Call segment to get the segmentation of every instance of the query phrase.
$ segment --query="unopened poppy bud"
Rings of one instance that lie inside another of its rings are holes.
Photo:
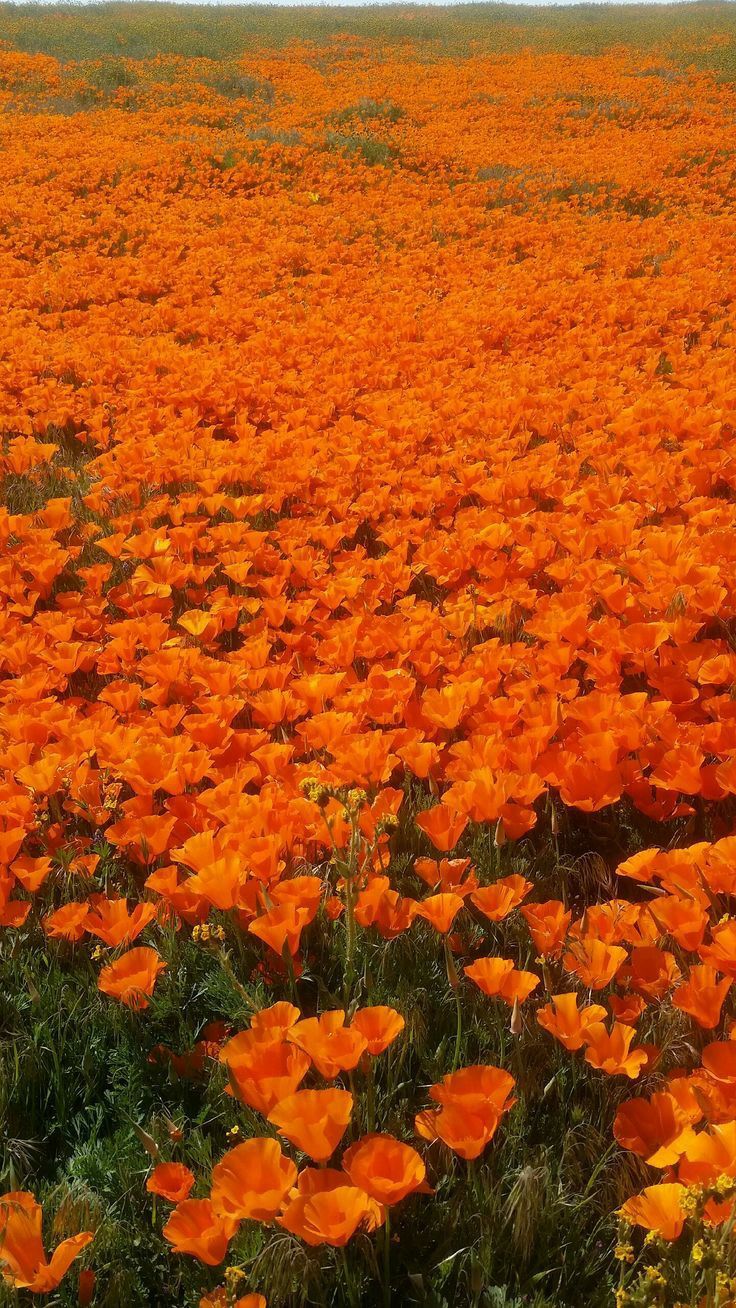
[[[522,1028],[522,1023],[520,1007],[518,997],[515,997],[513,1005],[510,1023],[510,1032],[514,1035],[520,1035]]]
[[[503,821],[499,818],[496,824],[494,839],[494,843],[497,848],[501,848],[506,842],[505,827],[504,829]]]

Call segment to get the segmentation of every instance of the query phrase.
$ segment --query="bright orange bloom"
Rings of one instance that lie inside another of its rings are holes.
[[[685,1186],[675,1182],[653,1185],[645,1188],[640,1195],[632,1196],[618,1211],[619,1215],[631,1223],[640,1226],[649,1231],[654,1231],[664,1239],[670,1241],[677,1239],[683,1229],[685,1218],[682,1202],[685,1192]]]
[[[521,912],[527,922],[535,947],[540,954],[555,958],[561,953],[572,916],[571,911],[565,911],[564,905],[561,901],[551,900],[544,903],[526,905],[521,908]]]
[[[238,1228],[238,1221],[218,1214],[210,1199],[186,1199],[173,1210],[163,1230],[163,1234],[177,1253],[188,1254],[211,1266],[216,1266],[224,1259],[229,1242]]]
[[[453,893],[441,893],[429,897],[419,903],[416,910],[416,915],[424,918],[439,934],[446,934],[451,928],[455,918],[464,905],[463,897]]]
[[[184,1164],[172,1162],[158,1164],[147,1179],[146,1188],[148,1192],[165,1198],[174,1203],[179,1203],[187,1198],[195,1182],[194,1174]]]
[[[415,1128],[418,1134],[428,1140],[440,1139],[462,1157],[469,1160],[479,1156],[493,1137],[504,1113],[510,1109],[514,1102],[510,1097],[515,1079],[502,1069],[481,1065],[461,1069],[444,1077],[442,1081],[430,1089],[430,1097],[442,1105],[438,1111],[428,1110],[419,1114],[415,1120]]]
[[[297,1090],[310,1067],[310,1058],[305,1052],[277,1036],[273,1039],[269,1038],[268,1028],[254,1028],[235,1036],[220,1049],[218,1058],[228,1068],[229,1092],[251,1107],[267,1115],[276,1104]]]
[[[249,1218],[264,1221],[271,1221],[280,1209],[286,1195],[296,1181],[297,1170],[293,1162],[283,1154],[277,1141],[269,1138],[254,1138],[246,1141],[228,1152],[213,1169],[212,1176],[211,1198],[214,1209],[220,1214],[235,1219]]]
[[[472,903],[491,921],[497,922],[502,920],[518,907],[533,888],[533,884],[519,875],[515,874],[498,880],[491,885],[477,889],[471,896]]]
[[[690,1125],[699,1120],[701,1113],[698,1107],[687,1107],[673,1094],[664,1091],[653,1094],[649,1099],[637,1098],[624,1102],[618,1110],[614,1123],[614,1136],[621,1146],[634,1152],[654,1166],[663,1167],[675,1163],[681,1155],[679,1143]]]
[[[342,1166],[352,1182],[380,1203],[388,1207],[399,1202],[424,1183],[426,1172],[424,1164],[416,1150],[389,1135],[373,1134],[365,1137],[344,1152]]]
[[[648,1057],[646,1051],[642,1049],[631,1050],[630,1046],[636,1034],[635,1029],[624,1024],[614,1021],[609,1032],[603,1022],[596,1022],[587,1027],[585,1037],[586,1048],[585,1059],[589,1064],[611,1075],[625,1075],[632,1079],[638,1077]]]
[[[262,940],[280,956],[286,946],[293,958],[298,953],[302,931],[315,915],[309,907],[298,907],[291,902],[272,909],[249,924],[248,930]]]
[[[34,1293],[48,1293],[56,1288],[77,1256],[94,1238],[93,1232],[84,1232],[63,1241],[58,1245],[51,1258],[47,1260],[42,1241],[42,1209],[30,1192],[16,1191],[0,1195],[0,1272],[5,1282],[17,1289],[27,1289]]]
[[[45,932],[51,938],[65,939],[74,942],[81,940],[85,933],[86,928],[85,924],[89,911],[89,903],[69,903],[42,918],[42,925]]]
[[[577,975],[584,984],[594,990],[605,988],[612,980],[621,965],[627,959],[627,951],[619,946],[609,945],[594,937],[585,937],[573,942],[563,961],[566,970]]]
[[[534,973],[516,969],[512,961],[497,957],[480,958],[474,963],[465,967],[465,974],[471,978],[486,995],[493,996],[500,996],[512,1007],[515,1002],[523,1003],[540,983],[540,978]]]
[[[130,913],[125,898],[108,899],[105,895],[92,895],[89,901],[90,911],[85,922],[85,930],[96,936],[109,946],[114,948],[124,944],[130,944],[156,916],[156,906],[151,902],[138,903]]]
[[[568,1051],[576,1051],[586,1043],[587,1033],[592,1024],[604,1021],[606,1017],[606,1009],[600,1005],[594,1004],[578,1009],[577,1004],[578,997],[576,991],[552,996],[551,1003],[539,1009],[537,1016],[538,1023],[558,1040]]]
[[[324,1244],[336,1247],[343,1247],[361,1226],[370,1232],[383,1223],[383,1217],[379,1205],[358,1187],[346,1183],[339,1186],[294,1198],[285,1210],[279,1221],[283,1227],[313,1247]]]
[[[154,949],[145,946],[135,948],[120,956],[116,961],[102,969],[98,982],[98,987],[102,992],[118,999],[132,1009],[140,1010],[148,1007],[148,998],[153,992],[158,975],[167,965]]]
[[[346,1130],[352,1114],[353,1102],[352,1095],[347,1091],[339,1089],[298,1091],[279,1102],[267,1117],[284,1136],[315,1161],[324,1162],[331,1156]]]
[[[352,1027],[360,1032],[365,1040],[368,1053],[374,1056],[380,1055],[398,1036],[405,1029],[405,1019],[393,1008],[385,1006],[375,1006],[358,1010],[353,1017]]]
[[[323,1014],[318,1018],[305,1019],[292,1026],[288,1031],[286,1037],[289,1042],[296,1045],[306,1053],[324,1079],[334,1079],[341,1071],[350,1070],[356,1067],[362,1054],[367,1047],[367,1042],[359,1030],[353,1027],[345,1027],[345,1010],[334,1010]]]
[[[688,980],[676,989],[672,997],[674,1006],[687,1013],[704,1029],[712,1029],[717,1026],[725,998],[734,980],[729,975],[718,982],[716,969],[704,964],[690,968]]]

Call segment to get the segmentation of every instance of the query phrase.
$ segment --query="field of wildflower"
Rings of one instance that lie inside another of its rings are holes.
[[[144,5],[69,9],[0,6],[0,1306],[102,1308],[734,1308],[736,1288],[736,10],[712,4],[679,9],[258,11]]]

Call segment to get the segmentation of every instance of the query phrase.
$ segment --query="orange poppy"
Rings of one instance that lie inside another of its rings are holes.
[[[134,1010],[141,1010],[148,1007],[148,999],[152,995],[158,974],[168,966],[153,948],[143,946],[135,948],[122,955],[116,960],[102,969],[98,981],[98,989],[104,993],[116,998]]]
[[[540,1009],[537,1014],[538,1023],[558,1040],[569,1051],[576,1051],[586,1043],[587,1033],[592,1024],[602,1022],[606,1017],[606,1010],[600,1005],[594,1004],[578,1009],[577,1003],[578,997],[574,991],[563,994],[553,995],[549,1004]]]
[[[352,1182],[363,1190],[382,1205],[389,1206],[399,1202],[409,1194],[423,1185],[426,1173],[424,1164],[416,1150],[389,1135],[374,1134],[364,1137],[344,1152],[342,1166]]]
[[[685,1222],[685,1214],[682,1203],[685,1193],[685,1186],[676,1182],[653,1185],[645,1188],[642,1193],[631,1198],[618,1210],[619,1216],[632,1224],[654,1232],[663,1239],[669,1241],[676,1240],[681,1233]]]
[[[51,1258],[47,1260],[42,1241],[42,1209],[30,1192],[16,1191],[0,1195],[0,1273],[6,1283],[18,1289],[27,1289],[33,1293],[46,1294],[55,1289],[79,1254],[94,1238],[93,1232],[84,1232],[63,1241],[58,1245]]]
[[[214,1168],[212,1175],[211,1200],[216,1212],[229,1218],[268,1221],[273,1219],[281,1207],[284,1199],[296,1180],[297,1170],[292,1161],[283,1155],[279,1145],[275,1140],[266,1138],[252,1138],[237,1146],[226,1154]]]
[[[195,1182],[194,1174],[183,1164],[174,1162],[158,1164],[153,1170],[146,1183],[146,1190],[150,1193],[163,1197],[176,1204],[187,1198]]]
[[[192,1255],[209,1266],[216,1266],[224,1259],[229,1242],[238,1229],[238,1222],[218,1213],[209,1199],[185,1199],[174,1208],[162,1232],[176,1253]]]
[[[331,1156],[345,1132],[352,1114],[353,1098],[349,1092],[339,1089],[298,1091],[280,1101],[269,1113],[268,1118],[284,1136],[315,1161],[324,1162]]]

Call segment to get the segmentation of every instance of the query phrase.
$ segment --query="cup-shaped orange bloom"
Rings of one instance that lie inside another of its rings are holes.
[[[353,1098],[348,1091],[333,1088],[322,1090],[307,1090],[299,1091],[283,1100],[270,1112],[268,1118],[278,1129],[280,1133],[304,1153],[318,1162],[326,1161],[331,1156],[345,1132],[352,1114]]]
[[[439,934],[446,934],[450,929],[458,913],[464,906],[463,897],[451,892],[446,892],[430,896],[418,904],[416,915],[425,919]]]
[[[210,1199],[187,1199],[180,1203],[172,1212],[162,1234],[172,1246],[175,1252],[193,1256],[208,1265],[215,1266],[223,1261],[230,1240],[238,1229],[238,1221],[217,1213]]]
[[[450,1074],[430,1089],[430,1097],[441,1105],[440,1110],[428,1110],[417,1115],[414,1127],[420,1136],[430,1141],[440,1139],[461,1157],[469,1160],[478,1157],[493,1137],[503,1115],[514,1103],[510,1097],[514,1084],[513,1076],[501,1069],[488,1065],[476,1065]]]
[[[47,1260],[42,1241],[42,1208],[29,1191],[14,1191],[0,1196],[0,1271],[5,1282],[17,1289],[27,1289],[36,1294],[48,1293],[56,1288],[77,1256],[94,1238],[93,1232],[84,1232],[63,1241],[58,1245],[51,1258]]]
[[[152,1172],[146,1183],[146,1190],[150,1193],[163,1197],[174,1203],[180,1203],[188,1197],[195,1182],[194,1174],[182,1163],[171,1162],[158,1164]]]
[[[610,983],[618,970],[627,957],[627,951],[620,946],[607,944],[601,940],[588,936],[573,942],[563,961],[566,970],[577,975],[585,985],[593,989],[603,989]]]
[[[678,1238],[683,1229],[685,1218],[682,1202],[686,1189],[684,1185],[674,1182],[654,1185],[645,1188],[642,1193],[627,1200],[618,1212],[620,1216],[632,1224],[657,1233],[665,1240],[672,1241]]]
[[[537,1014],[537,1023],[551,1034],[569,1051],[575,1051],[581,1048],[585,1042],[587,1030],[593,1023],[604,1021],[607,1015],[606,1010],[603,1006],[595,1004],[578,1009],[576,991],[552,996],[551,1003],[540,1009]]]
[[[708,1044],[703,1051],[701,1060],[703,1067],[713,1081],[729,1087],[736,1087],[736,1041],[730,1040]]]
[[[43,931],[51,938],[64,939],[73,942],[81,940],[85,933],[85,921],[89,912],[89,903],[78,903],[72,902],[64,905],[55,911],[45,916],[42,920]]]
[[[380,1203],[388,1207],[399,1202],[424,1183],[426,1174],[425,1165],[416,1150],[387,1134],[370,1134],[347,1149],[342,1158],[342,1166],[352,1182]]]
[[[709,1129],[698,1133],[691,1131],[683,1141],[682,1156],[679,1170],[680,1178],[688,1184],[696,1183],[709,1184],[717,1180],[722,1175],[732,1177],[736,1176],[736,1119],[722,1123],[712,1124]]]
[[[636,1034],[636,1029],[625,1024],[614,1021],[609,1032],[603,1022],[592,1023],[587,1029],[585,1039],[587,1046],[585,1058],[590,1065],[603,1071],[610,1075],[625,1075],[632,1079],[638,1077],[648,1058],[647,1052],[642,1049],[631,1050],[630,1046]]]
[[[153,948],[142,946],[133,949],[122,955],[111,964],[103,968],[99,976],[98,987],[102,992],[118,999],[132,1009],[139,1010],[148,1008],[148,998],[153,992],[158,974],[168,965]]]
[[[331,1010],[316,1018],[305,1019],[294,1025],[287,1033],[287,1040],[300,1048],[307,1054],[320,1074],[326,1079],[334,1079],[340,1072],[354,1069],[368,1045],[358,1029],[345,1027],[345,1010]]]
[[[270,1138],[254,1138],[244,1142],[228,1152],[214,1168],[212,1174],[211,1200],[216,1211],[229,1218],[271,1221],[281,1208],[284,1198],[297,1179],[297,1169],[293,1162],[284,1155],[277,1141]]]
[[[251,1021],[251,1030],[269,1038],[285,1038],[286,1033],[301,1017],[299,1009],[287,1001],[280,1001],[255,1013]]]
[[[514,968],[513,961],[495,957],[481,958],[465,968],[465,973],[486,994],[492,997],[499,996],[512,1007],[515,1002],[523,1003],[540,983],[540,979],[536,974]]]
[[[649,1098],[637,1098],[626,1101],[619,1107],[613,1126],[614,1137],[621,1146],[637,1154],[653,1166],[664,1167],[672,1165],[682,1156],[681,1144],[691,1124],[698,1121],[701,1115],[700,1108],[684,1104],[673,1094],[664,1091],[655,1093]]]
[[[691,1016],[702,1028],[710,1030],[718,1025],[724,1000],[733,982],[733,977],[725,977],[719,981],[717,971],[712,967],[706,964],[691,967],[687,982],[677,988],[672,997],[673,1005]]]
[[[416,823],[440,852],[446,853],[453,849],[459,840],[467,824],[467,816],[457,814],[445,804],[440,804],[421,813],[416,818]]]
[[[543,903],[526,905],[521,908],[521,912],[526,922],[536,949],[540,955],[555,958],[561,953],[572,916],[571,911],[566,911],[563,902],[555,900],[551,900]]]
[[[375,1006],[358,1010],[353,1017],[352,1027],[360,1032],[365,1040],[368,1053],[374,1056],[381,1054],[397,1037],[405,1029],[405,1019],[393,1008],[386,1006]]]
[[[491,885],[477,889],[471,896],[471,901],[489,921],[497,922],[502,920],[521,904],[523,900],[534,886],[518,873],[498,880]]]
[[[630,958],[619,970],[616,981],[652,1000],[662,1000],[676,983],[682,979],[673,954],[654,946],[643,946],[633,950]]]
[[[384,1218],[380,1205],[361,1189],[353,1185],[345,1184],[339,1186],[296,1197],[290,1203],[279,1220],[282,1226],[311,1246],[326,1244],[335,1247],[343,1247],[361,1226],[370,1232],[383,1223]]]
[[[249,923],[248,930],[259,938],[278,954],[282,955],[285,945],[293,958],[298,953],[302,931],[315,915],[309,907],[300,907],[290,902],[276,907]]]
[[[156,916],[156,906],[150,902],[140,902],[129,912],[126,898],[108,898],[104,895],[93,895],[89,899],[90,911],[85,923],[86,930],[100,939],[109,946],[115,948],[123,944],[130,944]]]
[[[219,1053],[219,1059],[227,1067],[230,1081],[229,1092],[266,1116],[276,1104],[296,1091],[310,1068],[310,1057],[302,1050],[280,1038],[270,1039],[267,1030],[251,1029],[234,1037],[223,1046]]]

